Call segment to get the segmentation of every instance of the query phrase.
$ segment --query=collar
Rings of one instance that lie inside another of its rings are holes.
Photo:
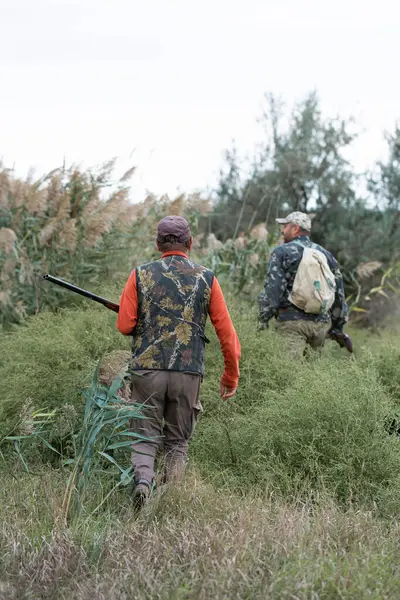
[[[188,258],[188,256],[185,252],[176,250],[174,251],[169,251],[165,252],[162,254],[162,258],[164,258],[168,256],[176,255]]]
[[[303,242],[310,241],[310,240],[309,236],[305,235],[300,235],[298,236],[292,240],[290,241],[301,241]]]

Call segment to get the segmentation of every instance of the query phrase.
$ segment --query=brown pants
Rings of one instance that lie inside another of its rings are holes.
[[[276,321],[275,328],[277,333],[284,338],[288,353],[292,357],[297,359],[302,357],[307,353],[308,347],[315,351],[321,352],[325,342],[326,334],[331,327],[331,323],[317,322],[302,320],[289,320],[287,321]]]
[[[133,371],[131,386],[132,401],[137,404],[142,405],[141,412],[146,419],[134,419],[131,423],[131,430],[151,439],[135,441],[132,447],[132,462],[134,469],[136,481],[144,479],[151,483],[155,476],[154,464],[158,449],[162,447],[164,454],[165,477],[168,482],[180,475],[184,470],[187,459],[188,444],[193,432],[201,406],[199,399],[201,376],[197,374],[171,371],[153,370]]]

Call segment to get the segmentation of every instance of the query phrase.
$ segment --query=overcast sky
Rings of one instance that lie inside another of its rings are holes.
[[[366,168],[384,151],[383,129],[392,129],[400,114],[399,58],[400,54],[400,8],[397,0],[201,0],[0,0],[0,158],[21,173],[35,166],[39,175],[63,163],[81,162],[86,167],[118,155],[121,169],[136,163],[139,168],[132,184],[133,199],[141,199],[146,189],[158,193],[203,189],[214,185],[224,150],[235,137],[239,151],[250,152],[261,133],[255,119],[260,113],[264,92],[279,94],[289,104],[316,88],[326,115],[354,115],[366,132],[351,156],[358,170]]]

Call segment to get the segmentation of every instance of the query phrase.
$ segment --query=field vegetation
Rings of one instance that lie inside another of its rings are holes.
[[[149,196],[136,206],[129,203],[129,180],[135,169],[116,179],[113,162],[85,172],[77,167],[57,169],[41,179],[20,179],[4,167],[0,172],[0,476],[0,600],[104,599],[245,599],[353,600],[398,598],[399,565],[400,457],[399,219],[400,186],[399,131],[388,137],[388,160],[367,176],[368,199],[357,195],[357,177],[341,154],[355,136],[348,122],[323,119],[314,95],[294,109],[287,130],[281,128],[282,108],[270,97],[266,145],[244,178],[238,155],[229,150],[215,198],[194,194],[174,198]],[[209,323],[205,376],[200,393],[204,410],[196,429],[186,478],[178,485],[158,486],[149,504],[138,514],[131,504],[132,474],[128,449],[134,439],[129,431],[129,340],[116,332],[115,313],[49,284],[40,277],[48,272],[117,301],[131,268],[158,256],[154,243],[156,223],[164,214],[185,214],[194,232],[193,258],[211,267],[220,279],[242,347],[240,388],[234,400],[223,404],[219,397],[219,380],[223,366],[218,341]],[[329,340],[321,358],[294,363],[272,328],[258,333],[256,299],[263,282],[270,252],[279,241],[273,218],[290,210],[314,211],[315,238],[336,253],[342,265],[351,312],[349,329],[356,351],[352,357]]]

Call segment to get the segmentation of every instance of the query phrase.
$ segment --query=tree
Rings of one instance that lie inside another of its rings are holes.
[[[267,224],[275,219],[278,213],[296,210],[306,212],[347,205],[354,201],[355,195],[353,190],[354,176],[350,167],[342,152],[355,140],[355,133],[350,131],[351,122],[340,119],[323,119],[316,94],[311,93],[291,111],[286,129],[284,129],[285,114],[283,105],[271,95],[266,96],[266,109],[263,114],[261,120],[265,133],[265,141],[258,153],[253,159],[249,175],[242,186],[232,179],[233,166],[237,166],[237,152],[226,155],[231,159],[227,172],[222,171],[217,192],[215,212],[219,214],[219,219],[225,223],[226,238],[238,233],[239,229],[246,229],[261,221]]]

